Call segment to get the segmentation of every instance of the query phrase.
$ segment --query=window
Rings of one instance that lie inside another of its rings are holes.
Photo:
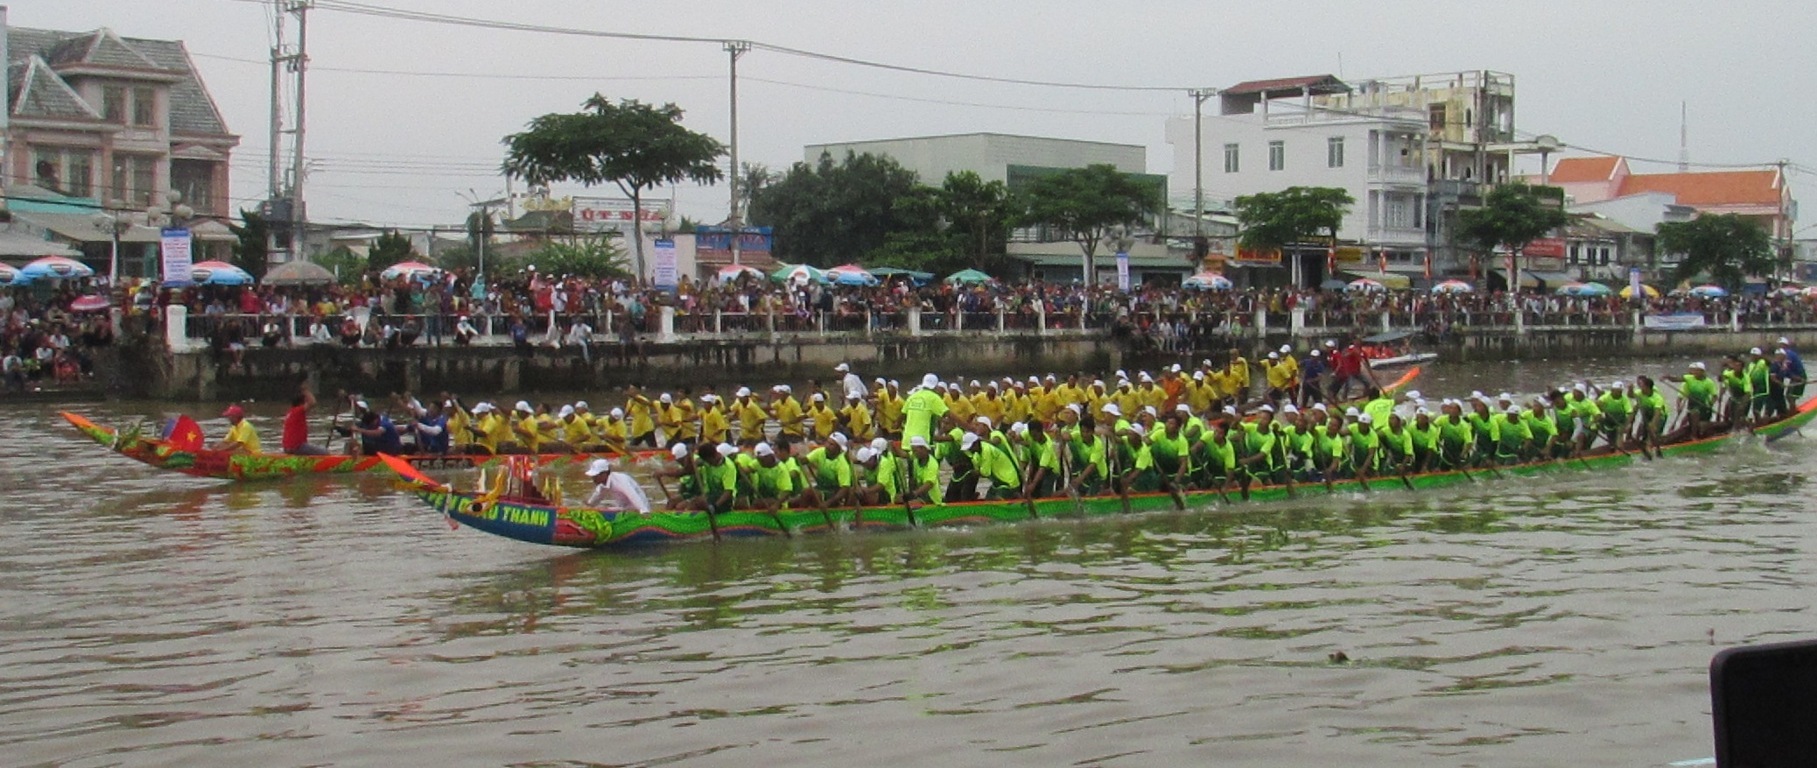
[[[152,203],[155,183],[156,158],[149,156],[128,155],[120,154],[115,156],[112,177],[113,190],[116,197],[131,206],[148,205]]]
[[[1284,141],[1278,140],[1268,142],[1269,154],[1269,170],[1274,171],[1279,171],[1284,169]]]
[[[1239,145],[1235,143],[1224,144],[1224,171],[1227,173],[1237,173],[1240,169],[1240,164]]]
[[[141,127],[153,127],[156,123],[156,91],[149,87],[135,87],[133,91],[133,125]]]
[[[213,176],[217,165],[211,162],[192,160],[178,160],[172,159],[170,169],[170,188],[183,194],[183,202],[198,211],[212,211],[215,207],[213,196]]]
[[[1328,168],[1342,168],[1344,165],[1344,137],[1332,137],[1328,139]]]
[[[124,124],[126,120],[126,89],[121,86],[108,85],[102,87],[103,111],[105,120],[110,123]]]
[[[34,147],[32,184],[72,197],[90,197],[93,193],[93,152],[86,149],[51,147]]]

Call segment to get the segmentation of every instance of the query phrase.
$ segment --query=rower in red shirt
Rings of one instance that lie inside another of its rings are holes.
[[[315,399],[307,384],[299,387],[299,394],[293,398],[292,405],[285,415],[282,432],[281,446],[284,453],[294,455],[327,455],[327,449],[308,443],[309,425],[309,413],[316,403]]]

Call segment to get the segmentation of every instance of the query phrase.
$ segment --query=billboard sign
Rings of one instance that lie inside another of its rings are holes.
[[[571,211],[576,229],[593,232],[623,229],[633,220],[635,206],[629,198],[601,198],[573,197],[571,205]],[[671,203],[667,200],[644,201],[641,213],[642,221],[646,224],[660,223],[668,217]]]
[[[185,228],[165,228],[161,230],[160,241],[163,281],[169,284],[183,285],[193,282],[192,266],[193,258],[191,230]]]

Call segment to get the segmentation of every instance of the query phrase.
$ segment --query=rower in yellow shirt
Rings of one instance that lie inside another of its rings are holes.
[[[773,389],[772,400],[772,414],[780,424],[780,434],[800,440],[805,436],[804,411],[800,403],[792,397],[792,391],[790,385],[778,385]]]
[[[706,393],[701,396],[701,408],[699,416],[700,437],[705,443],[716,444],[728,442],[730,434],[730,422],[725,412],[720,406],[717,395]]]
[[[978,416],[984,416],[991,419],[993,424],[1002,422],[1005,411],[1005,405],[998,382],[992,381],[972,396],[974,418]]]
[[[839,415],[846,425],[846,432],[851,439],[868,441],[875,437],[873,417],[869,409],[855,392],[848,395],[845,407],[841,409]]]
[[[577,409],[571,405],[564,405],[558,413],[557,420],[561,443],[569,449],[576,451],[585,451],[590,447],[593,437],[591,426],[580,415]]]
[[[604,417],[595,421],[595,435],[600,446],[607,452],[622,453],[629,452],[628,436],[629,428],[623,409],[614,408]]]
[[[215,450],[237,453],[257,454],[261,452],[261,444],[258,434],[249,421],[245,419],[244,409],[237,404],[229,406],[222,415],[230,421],[230,427],[224,440],[214,446]]]
[[[625,387],[627,400],[624,409],[628,415],[629,431],[632,445],[643,445],[653,448],[657,446],[656,437],[656,406],[635,384]]]
[[[949,383],[943,397],[948,409],[948,414],[957,424],[969,424],[976,413],[972,399],[963,395],[957,383]]]
[[[512,443],[509,420],[489,402],[479,402],[472,410],[473,421],[470,432],[471,442],[470,447],[473,452],[494,455],[500,453],[502,449]]]
[[[836,431],[837,423],[837,412],[826,405],[824,393],[816,392],[812,396],[806,414],[808,419],[812,425],[815,437],[823,440],[828,438]]]
[[[748,388],[741,387],[736,392],[731,408],[732,415],[738,423],[741,440],[754,439],[761,441],[765,439],[764,426],[770,414]]]
[[[903,425],[903,412],[904,400],[897,391],[886,386],[878,388],[874,395],[876,402],[876,419],[879,430],[884,434],[891,436],[900,436]]]

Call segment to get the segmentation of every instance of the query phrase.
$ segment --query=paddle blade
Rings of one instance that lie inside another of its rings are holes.
[[[387,467],[404,479],[419,484],[434,487],[440,486],[436,482],[424,475],[413,466],[401,458],[386,454],[379,454],[379,458]]]
[[[188,415],[180,415],[170,421],[162,437],[174,448],[185,451],[200,451],[204,445],[204,439],[203,432],[198,423]]]

